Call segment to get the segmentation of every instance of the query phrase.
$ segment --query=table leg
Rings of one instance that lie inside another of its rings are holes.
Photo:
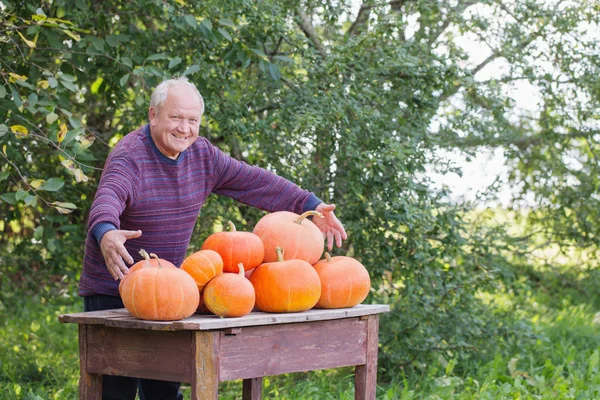
[[[378,315],[372,315],[363,318],[367,320],[366,355],[366,364],[362,365],[355,366],[355,400],[376,400],[377,372],[378,342]]]
[[[220,332],[216,331],[196,331],[192,333],[192,374],[191,385],[192,393],[191,400],[218,400],[218,387],[220,378],[219,373],[219,362],[218,355],[220,336]]]
[[[243,395],[242,400],[262,400],[262,377],[246,379],[243,380]]]
[[[80,324],[79,327],[79,343],[80,365],[79,394],[80,400],[101,400],[102,396],[102,375],[87,373],[87,352],[88,348],[87,343],[87,335],[88,325]]]

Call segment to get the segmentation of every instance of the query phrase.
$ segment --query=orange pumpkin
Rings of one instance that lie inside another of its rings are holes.
[[[268,214],[261,218],[256,225],[253,232],[260,237],[264,245],[264,258],[263,262],[270,262],[277,261],[276,247],[280,247],[286,250],[286,259],[300,259],[306,261],[310,264],[313,264],[319,260],[323,252],[324,246],[324,238],[322,233],[318,227],[311,221],[305,218],[312,215],[322,217],[322,214],[316,211],[309,211],[301,215],[285,211],[281,211]]]
[[[250,232],[245,232],[237,231],[234,224],[230,221],[227,221],[231,232],[218,232],[211,235],[205,240],[201,248],[203,250],[211,249],[217,252],[222,257],[223,263],[223,272],[239,272],[238,266],[241,262],[249,271],[262,263],[264,255],[264,249],[263,244],[259,237]]]
[[[239,273],[225,273],[214,278],[206,285],[203,296],[205,306],[213,313],[221,317],[241,317],[251,312],[255,303],[255,293],[253,285],[245,278],[243,264],[238,264]]]
[[[331,257],[326,251],[325,256],[326,258],[317,262],[313,266],[320,278],[321,282],[321,296],[315,307],[328,309],[353,307],[365,300],[371,287],[370,278],[366,268],[359,262],[351,257],[341,256]]]
[[[307,261],[296,259],[284,261],[282,248],[276,248],[279,261],[262,264],[255,269],[249,279],[254,287],[256,294],[256,308],[265,312],[298,312],[311,309],[318,302],[321,292],[321,283],[318,275],[313,267]]]
[[[156,259],[158,267],[150,267],[149,264],[129,274],[128,278],[122,282],[121,295],[124,305],[131,314],[137,318],[147,320],[158,320],[167,321],[187,318],[195,312],[199,304],[199,291],[193,278],[186,272],[177,268],[163,267],[169,261],[159,259],[155,254],[150,255]]]
[[[155,259],[151,259],[147,252],[143,248],[139,252],[140,255],[142,255],[143,259],[139,261],[130,267],[129,268],[128,274],[123,277],[119,283],[119,293],[122,298],[122,292],[121,294],[123,282],[134,272],[142,268],[147,267],[158,267],[158,261]],[[165,260],[162,260],[162,267],[169,268],[176,268],[175,265]]]
[[[216,251],[210,250],[201,250],[192,254],[185,259],[180,268],[185,271],[193,277],[199,289],[201,292],[208,282],[215,277],[223,273],[223,261],[220,255]]]

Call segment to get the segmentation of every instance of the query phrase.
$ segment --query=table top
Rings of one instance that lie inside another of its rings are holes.
[[[389,305],[377,304],[360,304],[352,308],[334,309],[312,309],[307,311],[294,313],[269,313],[254,311],[245,316],[237,318],[222,318],[215,315],[195,314],[185,319],[174,321],[155,321],[141,320],[132,316],[125,308],[99,311],[63,314],[58,317],[60,322],[65,323],[90,324],[96,324],[114,327],[166,331],[195,330],[212,330],[243,327],[248,326],[269,325],[350,318],[382,313],[390,310]]]

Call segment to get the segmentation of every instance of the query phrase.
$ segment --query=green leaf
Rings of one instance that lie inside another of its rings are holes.
[[[1,195],[0,198],[7,203],[13,205],[15,205],[17,202],[15,198],[15,193],[13,192],[11,193],[6,193]]]
[[[2,85],[0,85],[0,98],[4,98],[5,97],[7,92],[5,87]]]
[[[39,240],[41,240],[43,236],[44,231],[44,227],[40,225],[41,226],[37,226],[34,231],[34,239]]]
[[[282,61],[291,63],[295,63],[295,61],[294,59],[287,56],[275,55],[274,58],[275,59]]]
[[[114,47],[115,47],[119,44],[119,40],[117,35],[111,35],[108,35],[105,39],[109,46]]]
[[[199,71],[200,70],[200,66],[198,65],[191,65],[184,71],[183,76],[185,76],[193,74]]]
[[[24,201],[27,206],[31,206],[35,207],[37,204],[37,197],[33,195],[29,195],[25,197]]]
[[[18,201],[20,201],[26,198],[29,193],[27,192],[29,191],[22,190],[18,190],[15,194],[15,199]]]
[[[52,112],[46,115],[46,121],[48,124],[52,124],[54,122],[58,119],[58,115],[56,113]]]
[[[180,64],[182,60],[180,57],[175,57],[171,59],[168,66],[168,69],[171,69],[176,66]]]
[[[232,20],[225,18],[223,18],[218,20],[218,23],[221,25],[229,27],[235,27],[235,25]]]
[[[0,137],[4,136],[8,131],[9,130],[8,126],[4,124],[0,124]]]
[[[273,63],[270,63],[269,66],[269,72],[271,76],[274,80],[280,80],[281,76],[279,69],[277,65]]]
[[[39,189],[41,190],[50,191],[57,191],[60,189],[64,186],[64,182],[62,178],[54,177],[49,179],[42,184]]]
[[[69,123],[73,129],[78,129],[83,127],[83,125],[80,119],[69,117],[68,119]]]
[[[195,16],[188,14],[184,16],[184,18],[187,24],[193,28],[196,28],[197,24],[197,20],[196,20]]]
[[[120,60],[124,65],[130,68],[132,68],[132,60],[128,57],[122,57]]]
[[[76,92],[77,90],[77,86],[71,82],[62,80],[61,82],[64,87],[73,92]]]
[[[201,25],[205,27],[208,31],[212,32],[212,24],[210,20],[209,19],[205,19],[201,21]]]
[[[157,54],[153,54],[147,57],[145,61],[159,60],[163,59],[167,59],[168,57],[166,54],[162,53],[155,53]]]
[[[269,61],[268,57],[267,56],[262,49],[251,48],[250,50],[257,55],[262,59],[265,61]]]
[[[35,107],[35,106],[38,102],[38,97],[36,93],[31,93],[28,97],[28,103],[30,107]]]
[[[60,75],[60,79],[64,81],[70,82],[74,82],[76,81],[76,77],[72,75],[63,73],[63,74]]]
[[[229,41],[231,42],[232,41],[232,37],[231,36],[226,30],[222,28],[218,28],[219,33]]]
[[[76,205],[72,203],[64,202],[54,202],[50,204],[60,213],[63,214],[68,214],[77,209]]]
[[[56,88],[58,85],[58,81],[53,77],[49,77],[48,80],[49,86],[52,88]]]
[[[10,175],[9,171],[0,171],[0,182],[4,180]]]
[[[130,75],[131,74],[124,74],[126,75],[122,76],[119,82],[119,83],[121,87],[126,86],[124,85],[128,82]]]

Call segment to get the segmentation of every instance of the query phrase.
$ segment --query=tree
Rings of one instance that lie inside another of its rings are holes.
[[[395,365],[428,360],[437,351],[468,353],[501,329],[485,326],[490,314],[475,294],[480,290],[493,290],[499,279],[495,274],[505,261],[498,239],[504,233],[483,227],[474,229],[464,220],[468,208],[447,203],[444,192],[433,190],[424,169],[429,164],[445,172],[453,170],[434,150],[451,147],[473,152],[480,146],[504,146],[513,166],[513,179],[527,182],[522,190],[533,190],[540,196],[538,209],[554,216],[542,222],[560,239],[580,238],[585,215],[593,215],[593,201],[582,210],[582,194],[591,197],[597,181],[585,174],[598,168],[593,161],[594,136],[589,124],[595,119],[597,46],[579,35],[573,42],[566,40],[585,24],[597,24],[597,5],[592,2],[564,3],[485,1],[366,1],[354,10],[355,2],[291,1],[189,2],[124,1],[94,2],[80,0],[45,3],[39,8],[31,3],[8,3],[0,15],[0,52],[12,56],[1,59],[0,109],[6,122],[0,125],[2,214],[1,259],[10,274],[43,268],[76,282],[85,234],[85,218],[108,151],[122,136],[145,122],[150,90],[164,78],[186,74],[199,88],[207,103],[201,133],[234,157],[270,169],[336,204],[350,237],[341,253],[355,256],[371,271],[374,287],[372,301],[390,302],[393,310],[382,323],[383,369],[395,374]],[[262,213],[223,198],[211,197],[202,212],[190,250],[196,249],[217,223],[234,218],[242,229],[251,229]],[[538,84],[546,105],[538,115],[519,115],[505,87],[520,79]],[[469,64],[467,51],[461,47],[458,37],[472,37],[490,46],[490,54],[475,66]],[[574,172],[556,152],[563,148],[587,154],[583,169]],[[506,75],[485,81],[479,77],[498,59],[508,64]],[[548,60],[566,70],[561,76],[548,74],[533,62],[549,53]],[[565,109],[571,94],[587,89],[587,102],[579,101],[576,114]],[[583,242],[595,246],[594,223],[587,221]],[[557,182],[578,192],[578,196],[553,193]],[[575,187],[569,179],[575,172],[582,185]],[[541,171],[555,171],[555,179],[546,179]],[[567,66],[578,65],[569,75]]]

